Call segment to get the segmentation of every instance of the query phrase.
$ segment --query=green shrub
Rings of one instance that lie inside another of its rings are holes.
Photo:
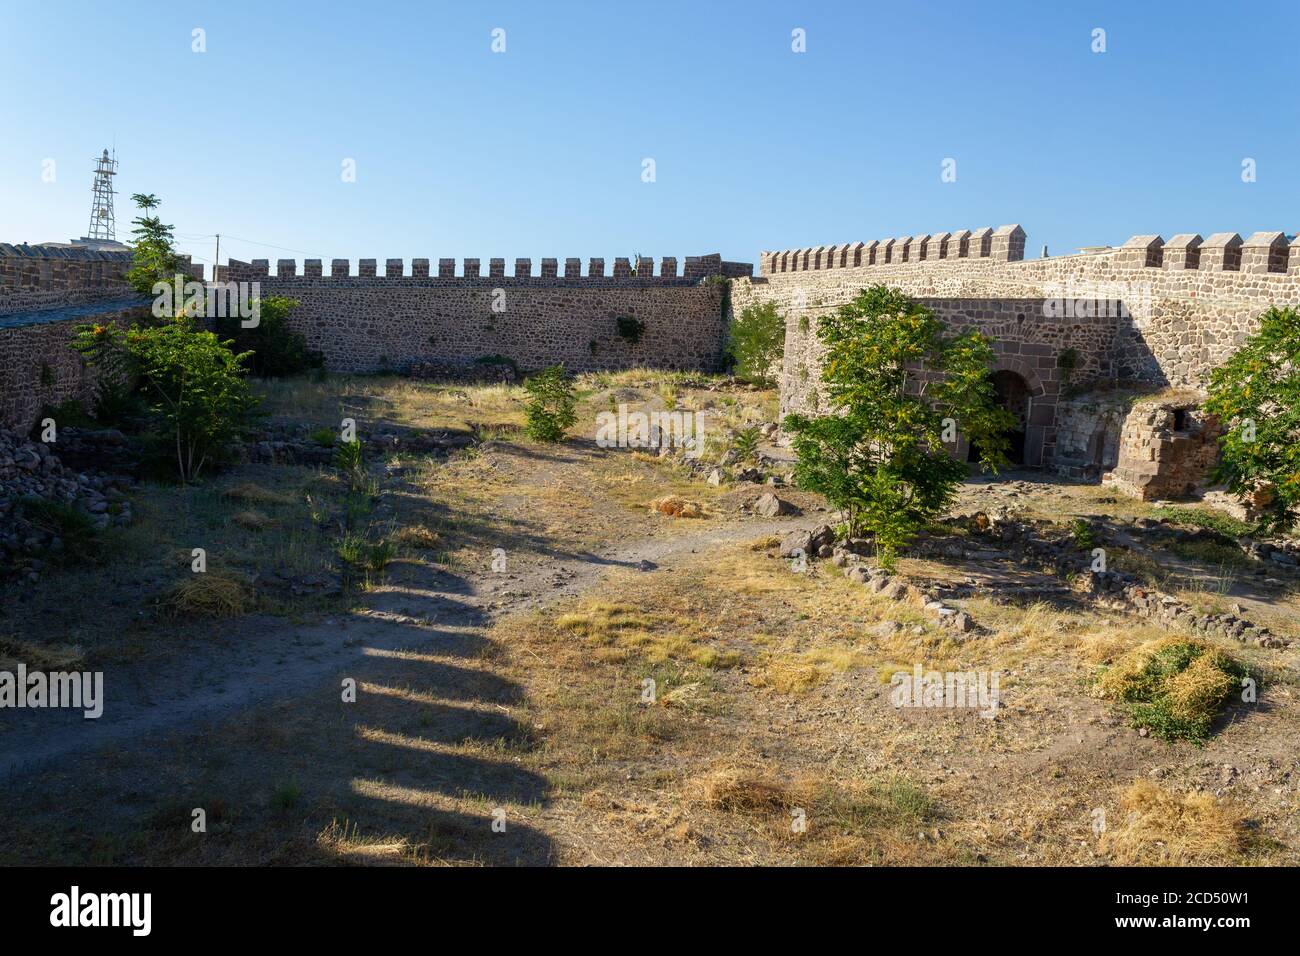
[[[1229,360],[1212,372],[1204,409],[1227,429],[1220,438],[1221,453],[1214,480],[1225,483],[1232,493],[1243,496],[1262,491],[1255,499],[1265,525],[1274,528],[1291,527],[1300,511],[1300,310],[1272,307],[1260,316],[1259,328]]]
[[[947,419],[952,419],[980,450],[981,465],[992,470],[1005,464],[1013,416],[999,405],[988,371],[994,359],[989,341],[974,330],[946,337],[941,322],[928,310],[901,293],[879,285],[860,292],[854,301],[821,318],[817,334],[826,349],[822,377],[831,405],[830,413],[816,418],[794,414],[784,419],[798,458],[794,474],[800,486],[821,493],[846,516],[852,534],[872,534],[881,566],[892,567],[897,550],[954,501],[958,485],[967,475],[967,464],[952,458],[943,442]],[[918,375],[921,367],[931,375],[922,388]]]
[[[572,381],[561,364],[544,369],[530,377],[523,383],[528,395],[524,408],[526,419],[525,432],[536,441],[557,442],[562,440],[566,430],[576,422],[576,401]]]
[[[1213,531],[1233,539],[1250,536],[1259,530],[1256,525],[1241,521],[1225,513],[1205,508],[1182,508],[1170,506],[1164,506],[1153,511],[1155,517],[1167,520],[1172,524]]]
[[[616,319],[616,330],[619,337],[634,345],[641,341],[646,327],[645,323],[631,316],[621,316]]]
[[[310,439],[320,446],[327,448],[333,447],[337,439],[337,435],[333,429],[326,427],[322,427],[312,432],[309,436]]]
[[[338,442],[335,448],[335,465],[348,482],[350,487],[356,488],[364,476],[363,452],[361,442],[355,438],[351,440]]]
[[[1148,642],[1127,652],[1101,673],[1097,683],[1101,696],[1126,704],[1132,727],[1149,729],[1152,734],[1167,741],[1186,740],[1198,743],[1206,739],[1219,712],[1231,698],[1248,672],[1224,653],[1202,642],[1171,637]]]
[[[232,350],[238,353],[250,353],[249,371],[257,377],[279,377],[301,373],[324,366],[322,354],[307,347],[304,337],[289,327],[288,320],[292,311],[300,305],[299,301],[283,295],[271,295],[260,299],[258,324],[251,328],[244,328],[242,318],[236,316],[220,317],[213,320],[217,334],[230,341]]]
[[[128,345],[126,332],[112,323],[94,325],[83,325],[76,328],[72,346],[81,356],[86,365],[96,372],[96,382],[93,393],[92,413],[95,420],[104,425],[120,425],[126,419],[143,411],[143,405],[136,393],[137,375]]]
[[[784,320],[773,302],[747,306],[732,322],[728,331],[727,355],[736,377],[748,382],[769,387],[773,385],[772,369],[783,355],[785,328]]]
[[[45,533],[60,538],[63,545],[60,560],[69,561],[95,557],[99,552],[100,545],[93,522],[88,514],[67,503],[34,496],[24,496],[18,500],[18,512],[36,528]]]
[[[219,459],[248,429],[256,412],[257,401],[243,373],[244,356],[235,354],[215,334],[194,328],[183,318],[156,327],[132,329],[125,339],[143,396],[166,430],[161,445],[173,454],[181,482],[196,481],[206,465]]]
[[[752,460],[756,454],[761,432],[757,426],[749,426],[738,431],[733,438],[731,448],[736,453],[737,461],[742,462]]]

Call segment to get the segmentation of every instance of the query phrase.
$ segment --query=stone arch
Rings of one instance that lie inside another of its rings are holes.
[[[1031,361],[1022,356],[1012,355],[999,355],[989,373],[1008,372],[1015,373],[1025,382],[1029,393],[1029,401],[1023,445],[1023,464],[1030,467],[1042,466],[1045,448],[1054,438],[1057,397],[1055,387],[1049,390]]]

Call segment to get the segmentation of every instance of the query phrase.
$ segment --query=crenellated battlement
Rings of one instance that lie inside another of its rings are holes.
[[[760,276],[797,272],[939,263],[978,262],[996,263],[1023,262],[1027,235],[1019,225],[1007,225],[994,229],[986,228],[780,251],[760,253]],[[1244,239],[1238,233],[1222,232],[1203,238],[1198,234],[1177,234],[1167,242],[1159,235],[1135,235],[1122,245],[1083,252],[1079,256],[1106,256],[1116,268],[1187,270],[1210,272],[1237,272],[1258,275],[1300,275],[1300,238],[1288,242],[1283,232],[1257,232]],[[1069,260],[1075,256],[1054,257]]]
[[[666,256],[660,260],[657,271],[654,259],[646,256],[615,258],[608,274],[605,258],[589,258],[584,274],[580,258],[565,258],[562,273],[559,258],[542,258],[536,268],[531,258],[515,258],[508,274],[505,258],[489,258],[486,276],[479,258],[465,258],[457,271],[457,259],[438,258],[436,272],[432,272],[428,258],[411,259],[409,272],[404,259],[386,258],[381,274],[376,259],[359,259],[354,273],[349,259],[332,259],[327,276],[320,259],[303,260],[301,272],[295,259],[277,259],[273,273],[269,259],[255,259],[249,262],[232,259],[218,270],[221,281],[250,281],[261,280],[327,282],[333,280],[374,279],[384,281],[402,279],[433,283],[490,280],[526,281],[539,283],[584,281],[689,284],[711,276],[734,278],[753,275],[753,264],[727,261],[716,254],[685,257],[680,272],[677,257]],[[202,279],[202,266],[195,266],[198,276]]]
[[[1020,226],[1014,225],[918,235],[773,252],[761,252],[760,257],[760,275],[772,275],[781,273],[980,259],[1000,262],[1019,261],[1024,258],[1026,234]]]

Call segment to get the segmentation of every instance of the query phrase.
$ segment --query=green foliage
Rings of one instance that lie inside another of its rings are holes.
[[[255,415],[257,402],[244,375],[245,355],[236,355],[215,334],[195,328],[182,318],[157,327],[132,329],[126,336],[126,345],[144,397],[163,424],[169,445],[173,445],[180,480],[187,483],[198,479],[205,465],[220,458],[228,447],[245,433]]]
[[[1069,531],[1077,547],[1084,550],[1091,550],[1095,545],[1095,538],[1090,524],[1084,518],[1076,518],[1070,523]]]
[[[365,473],[361,442],[356,439],[345,441],[339,441],[335,447],[335,465],[349,483],[349,487],[354,488],[358,487],[364,478]]]
[[[283,295],[272,295],[261,298],[259,305],[259,322],[254,328],[244,328],[243,319],[237,316],[219,317],[213,321],[218,335],[231,341],[235,353],[251,353],[248,369],[253,375],[261,377],[279,377],[296,374],[323,367],[323,357],[321,353],[308,348],[303,336],[289,327],[288,320],[292,311],[301,304],[298,300]]]
[[[99,423],[107,425],[119,425],[128,417],[140,411],[140,403],[135,395],[136,379],[132,358],[127,345],[127,334],[113,323],[98,325],[83,325],[77,327],[72,347],[81,354],[84,363],[96,371],[96,382],[93,394],[93,416]]]
[[[49,535],[59,538],[64,545],[58,557],[68,561],[92,558],[100,553],[99,541],[92,520],[88,514],[67,503],[37,496],[24,496],[18,500],[18,512],[36,528]]]
[[[756,426],[749,426],[738,431],[733,438],[731,447],[740,462],[749,461],[755,457],[760,437],[760,429]]]
[[[317,444],[325,448],[333,447],[337,439],[337,435],[333,429],[327,427],[323,427],[310,433],[309,438]]]
[[[875,539],[878,558],[883,566],[892,567],[898,549],[953,502],[958,485],[967,473],[966,465],[950,456],[943,443],[944,419],[953,419],[980,450],[982,467],[993,470],[1005,464],[1013,416],[999,405],[988,371],[994,357],[988,340],[974,331],[947,337],[933,314],[901,293],[880,285],[861,291],[854,301],[821,318],[817,332],[826,349],[822,376],[832,413],[815,418],[797,414],[786,417],[784,428],[793,435],[798,461],[794,474],[800,486],[819,492],[846,513],[851,533],[869,532]]]
[[[1169,506],[1164,506],[1153,511],[1153,517],[1164,519],[1176,525],[1185,526],[1213,531],[1232,539],[1254,535],[1258,529],[1255,525],[1241,521],[1225,513],[1205,508],[1184,508]]]
[[[645,323],[631,316],[621,316],[616,319],[616,328],[618,336],[631,344],[635,345],[641,341],[646,327]]]
[[[770,371],[783,354],[785,329],[784,320],[773,302],[747,306],[729,326],[727,352],[736,377],[742,380],[769,387],[775,384]]]
[[[1227,430],[1220,439],[1221,457],[1214,477],[1237,495],[1265,492],[1255,496],[1264,526],[1283,529],[1294,524],[1300,504],[1300,313],[1295,308],[1271,308],[1260,316],[1260,329],[1223,365],[1212,372],[1205,411],[1217,418]]]
[[[81,402],[70,397],[57,405],[47,405],[42,408],[39,419],[53,418],[59,427],[93,427],[97,421],[86,412]]]
[[[182,283],[188,280],[181,257],[174,250],[173,226],[162,222],[153,211],[161,204],[155,195],[135,193],[131,197],[143,214],[133,220],[134,229],[133,266],[126,277],[133,289],[141,294],[152,295],[154,286],[158,282],[173,283],[179,275]]]
[[[535,440],[549,442],[558,442],[562,440],[566,431],[576,420],[576,398],[571,380],[561,364],[547,368],[528,378],[523,385],[529,396],[525,401],[526,433]]]
[[[1126,669],[1124,659],[1118,662],[1119,680],[1103,674],[1102,686],[1128,707],[1131,725],[1137,728],[1146,727],[1157,737],[1167,741],[1186,740],[1199,743],[1208,737],[1215,718],[1248,673],[1246,669],[1223,653],[1193,641],[1171,641],[1149,655],[1140,668]]]

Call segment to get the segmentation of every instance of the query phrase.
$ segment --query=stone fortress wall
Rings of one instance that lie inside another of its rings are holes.
[[[817,316],[851,300],[859,290],[881,282],[919,299],[954,329],[975,327],[991,337],[997,356],[995,369],[1020,375],[1030,391],[1024,462],[1078,474],[1099,474],[1116,466],[1123,454],[1107,427],[1125,432],[1123,415],[1115,426],[1113,409],[1103,409],[1091,423],[1073,393],[1086,388],[1128,385],[1187,390],[1183,405],[1191,406],[1209,371],[1228,357],[1255,328],[1258,315],[1272,305],[1300,304],[1300,240],[1288,244],[1283,233],[1193,235],[1132,237],[1124,246],[1036,260],[1023,260],[1026,236],[1021,226],[1015,225],[761,254],[759,276],[732,281],[732,308],[774,300],[786,318],[785,354],[781,377],[781,413],[812,410],[820,405]],[[1153,434],[1142,437],[1153,456],[1143,467],[1159,471],[1159,448],[1184,446],[1172,424],[1199,420],[1180,414],[1175,401],[1161,415],[1149,416]],[[1188,484],[1164,474],[1156,484],[1171,487]],[[1147,483],[1143,476],[1131,475],[1136,486]],[[1179,460],[1202,460],[1179,452]]]
[[[326,276],[320,260],[306,260],[300,274],[295,260],[279,260],[272,276],[268,261],[232,262],[221,270],[223,281],[259,281],[263,295],[284,294],[302,302],[290,320],[312,348],[323,352],[330,370],[349,372],[400,370],[426,361],[465,362],[491,355],[508,357],[527,370],[561,362],[571,371],[615,370],[641,366],[700,371],[716,369],[725,339],[725,277],[750,275],[752,264],[724,262],[717,254],[686,257],[679,273],[677,258],[663,257],[656,275],[653,260],[617,258],[607,276],[604,259],[590,258],[585,276],[579,259],[565,259],[562,273],[558,259],[541,259],[539,274],[534,274],[531,259],[517,259],[507,276],[505,259],[490,259],[485,273],[478,259],[465,259],[458,276],[456,259],[440,259],[433,274],[428,259],[413,259],[408,275],[403,259],[387,259],[381,276],[375,259],[362,259],[354,276],[348,260],[334,259]],[[644,324],[643,335],[635,344],[618,334],[618,318],[630,317]]]
[[[542,259],[535,275],[532,260],[481,260],[427,259],[376,261],[333,260],[326,276],[321,260],[295,260],[230,262],[217,279],[261,283],[262,294],[286,294],[303,302],[291,320],[334,371],[399,371],[424,362],[464,362],[500,354],[527,370],[562,361],[573,372],[645,366],[706,371],[716,369],[724,346],[727,311],[774,300],[786,318],[786,346],[781,378],[782,413],[820,407],[817,316],[851,300],[860,289],[882,282],[921,300],[954,329],[976,327],[991,337],[997,356],[995,371],[1022,381],[1023,462],[1086,478],[1110,473],[1128,491],[1154,494],[1193,486],[1189,462],[1203,468],[1209,426],[1193,410],[1205,376],[1245,339],[1266,307],[1300,304],[1300,241],[1288,243],[1283,233],[1193,235],[1133,237],[1122,246],[1025,261],[1026,233],[1017,225],[762,253],[759,272],[716,255],[652,259],[597,259]],[[128,321],[148,305],[124,283],[130,253],[0,244],[0,425],[27,428],[43,405],[89,396],[93,383],[68,345],[76,325],[94,321]],[[643,338],[634,344],[617,334],[622,316],[645,323]],[[1126,388],[1164,393],[1138,407],[1124,397]]]
[[[0,244],[0,427],[29,428],[43,406],[58,404],[71,398],[87,402],[92,396],[94,381],[70,346],[76,326],[85,323],[119,322],[124,325],[147,308],[125,283],[125,275],[131,264],[130,253],[57,247]]]

